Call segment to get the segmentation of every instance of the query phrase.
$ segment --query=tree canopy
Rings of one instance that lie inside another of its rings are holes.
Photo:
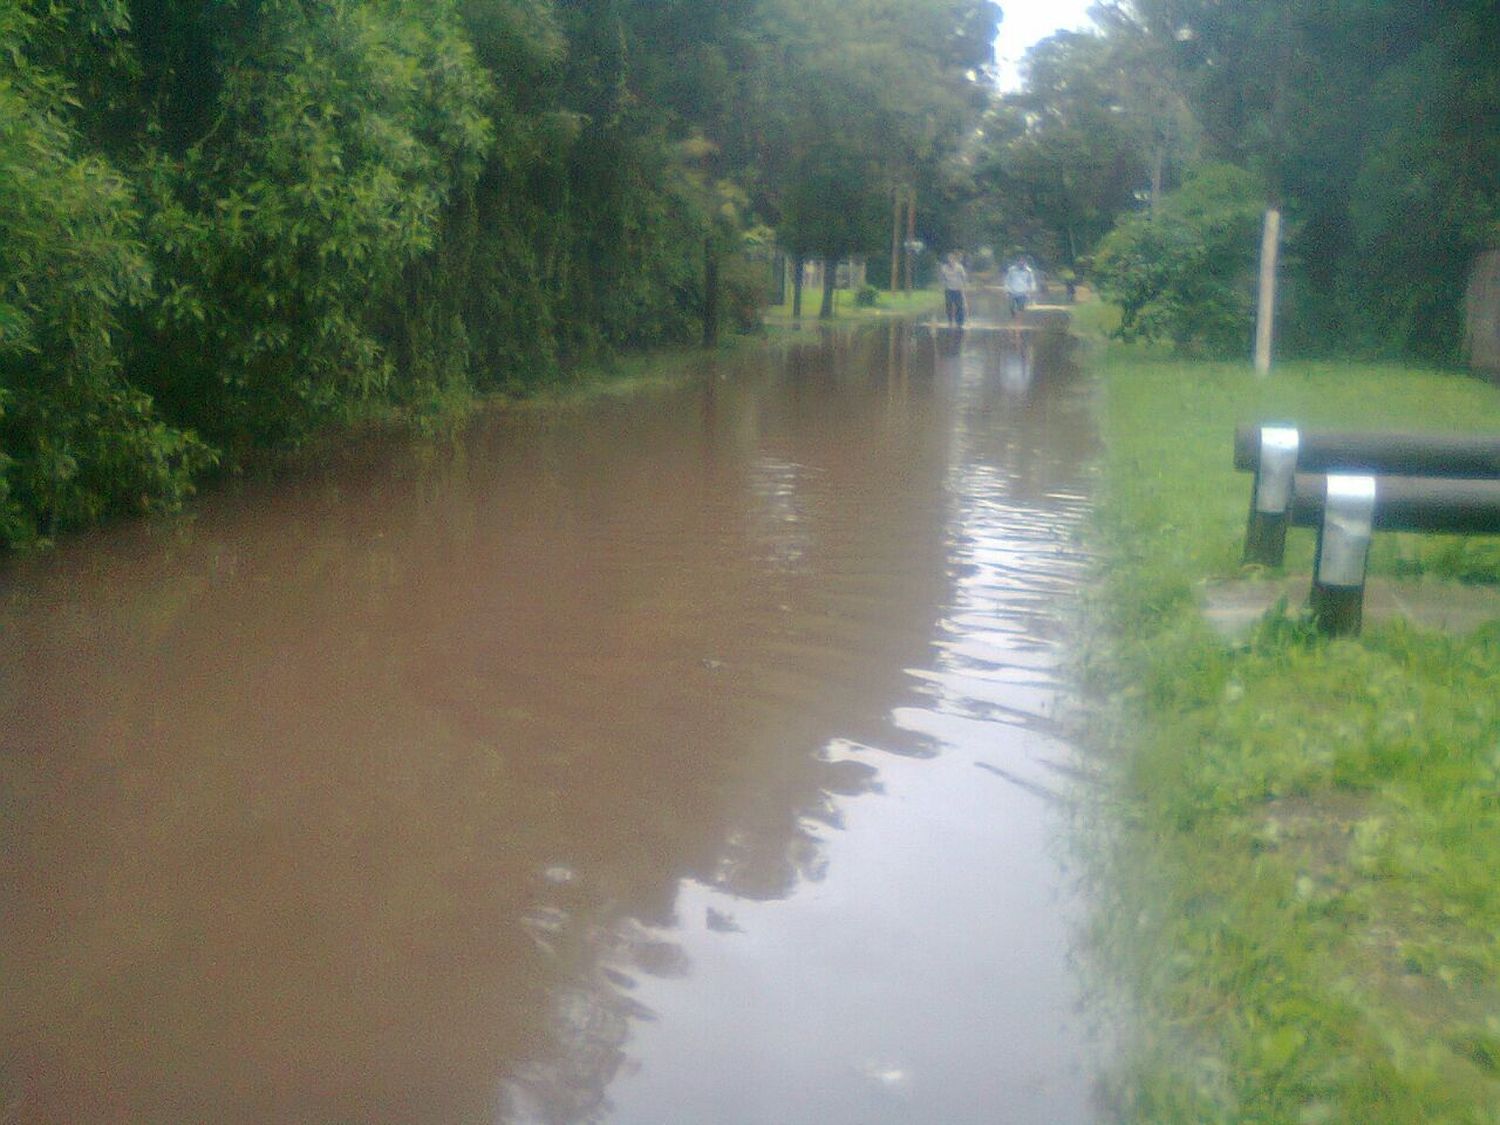
[[[1053,37],[1030,54],[1028,89],[1005,99],[982,164],[999,235],[1026,232],[1058,261],[1089,254],[1113,219],[1148,210],[1156,196],[1179,185],[1199,159],[1234,164],[1256,179],[1264,204],[1281,206],[1287,216],[1287,294],[1282,317],[1283,344],[1297,350],[1407,353],[1443,360],[1457,357],[1464,278],[1476,254],[1500,240],[1500,66],[1492,46],[1500,40],[1500,8],[1479,0],[1414,5],[1385,0],[1313,5],[1288,0],[1118,0],[1095,7],[1098,35]]]
[[[884,255],[893,199],[919,193],[919,235],[935,245],[1032,252],[1048,267],[1086,270],[1111,229],[1122,226],[1108,260],[1167,244],[1140,225],[1156,213],[1168,228],[1192,208],[1181,192],[1203,162],[1233,166],[1288,218],[1284,346],[1455,356],[1464,276],[1475,253],[1500,241],[1500,7],[1480,0],[1306,4],[1285,0],[1113,0],[1095,8],[1098,33],[1057,35],[1031,52],[1024,90],[997,97],[989,70],[1000,8],[987,0],[228,0],[0,0],[0,543],[24,543],[108,514],[178,504],[202,473],[390,405],[421,415],[470,392],[532,387],[593,354],[712,335],[720,307],[754,309],[764,284],[744,251],[771,229],[794,256]],[[1233,350],[1232,334],[1216,329],[1194,341]]]

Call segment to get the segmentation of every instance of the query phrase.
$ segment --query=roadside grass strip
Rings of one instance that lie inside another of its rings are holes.
[[[1454,635],[1424,631],[1399,620],[1371,625],[1357,639],[1320,640],[1294,604],[1275,607],[1243,641],[1226,641],[1204,622],[1196,593],[1204,581],[1238,576],[1250,481],[1232,470],[1230,448],[1236,422],[1282,419],[1319,427],[1500,431],[1500,390],[1457,374],[1348,363],[1289,364],[1261,381],[1243,364],[1192,363],[1146,349],[1096,345],[1089,365],[1097,372],[1105,450],[1093,536],[1101,570],[1086,607],[1078,670],[1088,698],[1086,740],[1098,750],[1106,782],[1083,820],[1096,905],[1090,937],[1101,988],[1132,1014],[1109,1097],[1121,1118],[1146,1122],[1500,1122],[1500,620]],[[1370,573],[1430,584],[1500,580],[1500,542],[1490,538],[1377,535]],[[1312,534],[1289,541],[1287,573],[1310,569]]]
[[[895,318],[914,318],[941,312],[943,305],[942,291],[917,289],[911,292],[879,291],[874,304],[869,306],[858,306],[852,293],[846,290],[836,291],[834,319],[840,322],[880,321]],[[814,331],[829,322],[819,320],[822,290],[809,288],[803,292],[802,316],[800,320],[792,318],[792,297],[789,290],[783,303],[765,309],[764,321],[767,329],[776,332]]]

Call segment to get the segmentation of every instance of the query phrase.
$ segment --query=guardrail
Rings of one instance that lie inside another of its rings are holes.
[[[1282,564],[1287,526],[1316,527],[1319,535],[1309,604],[1321,630],[1333,634],[1357,633],[1360,628],[1369,543],[1374,530],[1500,535],[1500,436],[1304,431],[1288,426],[1240,426],[1235,435],[1235,468],[1255,471],[1244,552],[1246,563]]]

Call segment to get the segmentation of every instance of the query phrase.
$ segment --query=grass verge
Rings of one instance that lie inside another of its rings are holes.
[[[1237,573],[1250,479],[1230,468],[1233,426],[1240,421],[1286,417],[1306,425],[1500,431],[1500,391],[1455,374],[1356,364],[1289,365],[1261,381],[1243,364],[1202,364],[1096,342],[1090,364],[1100,375],[1100,411],[1106,449],[1094,536],[1102,563],[1079,665],[1092,702],[1091,731],[1109,776],[1090,819],[1098,859],[1094,940],[1107,980],[1123,981],[1132,1018],[1112,1098],[1122,1118],[1146,1122],[1500,1122],[1500,889],[1500,621],[1463,636],[1428,633],[1397,623],[1371,628],[1355,640],[1321,640],[1294,614],[1273,611],[1244,644],[1229,644],[1208,629],[1197,607],[1197,583]],[[1496,578],[1500,557],[1495,541],[1378,536],[1372,570],[1444,580]],[[1289,551],[1288,569],[1306,568],[1312,548],[1304,532]],[[1099,333],[1105,313],[1094,307],[1078,319]]]
[[[851,291],[835,291],[834,321],[843,324],[922,315],[942,309],[943,293],[933,290],[916,290],[910,293],[879,291],[875,305],[870,307],[857,306]],[[790,291],[785,304],[771,306],[766,310],[764,319],[767,329],[772,332],[815,331],[819,325],[829,323],[818,318],[822,297],[821,290],[808,289],[803,292],[803,315],[800,321],[792,319]]]

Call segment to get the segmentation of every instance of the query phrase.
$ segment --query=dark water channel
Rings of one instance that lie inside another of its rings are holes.
[[[323,470],[206,498],[190,521],[117,527],[0,571],[0,1122],[1076,1122],[1090,1119],[1091,1061],[1069,948],[1078,910],[1057,839],[1075,755],[1055,729],[1066,600],[1083,573],[1074,534],[1085,504],[1093,439],[1084,396],[1056,336],[975,329],[962,340],[897,328],[724,362],[683,388],[624,400],[486,417],[455,448],[370,450]]]

